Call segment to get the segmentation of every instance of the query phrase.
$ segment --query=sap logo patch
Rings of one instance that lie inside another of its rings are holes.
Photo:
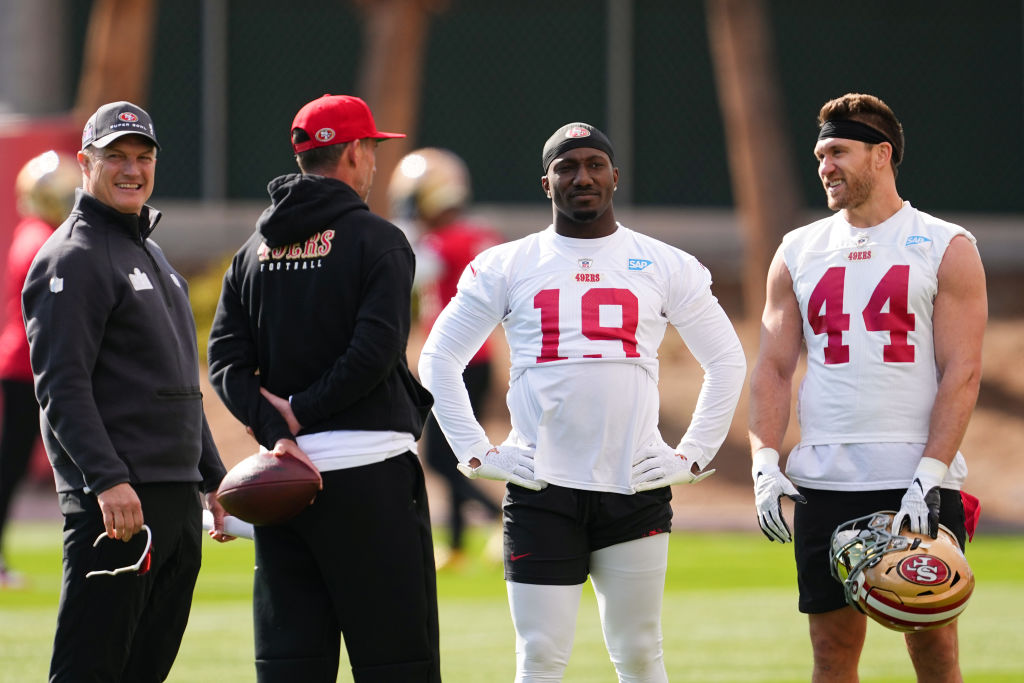
[[[916,235],[908,237],[905,243],[905,246],[909,246],[931,242],[931,239],[924,236]]]
[[[630,270],[641,271],[653,264],[653,261],[645,259],[628,259],[628,269]]]

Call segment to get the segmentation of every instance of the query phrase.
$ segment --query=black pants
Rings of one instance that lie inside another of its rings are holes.
[[[138,683],[166,680],[177,653],[189,615],[193,590],[201,563],[201,504],[197,484],[190,483],[134,485],[143,507],[144,520],[152,532],[151,564],[148,573],[86,577],[86,573],[95,569],[113,569],[135,563],[145,546],[145,532],[135,536],[127,543],[107,538],[94,548],[93,543],[104,528],[96,496],[78,491],[57,494],[64,519],[64,572],[49,680],[74,682],[111,681]]]
[[[831,548],[831,537],[837,526],[850,520],[884,510],[898,511],[906,489],[863,491],[835,491],[797,487],[807,500],[805,504],[796,505],[794,515],[794,555],[796,560],[799,595],[798,607],[800,612],[810,614],[827,612],[847,606],[843,585],[832,577],[830,568]],[[965,519],[963,502],[959,490],[941,489],[940,522],[951,530],[963,550],[966,543]]]
[[[414,453],[406,453],[373,465],[323,472],[324,487],[310,507],[285,524],[255,527],[254,626],[257,680],[261,682],[333,683],[337,678],[342,634],[356,683],[432,683],[440,681],[439,640],[435,575],[428,504],[422,469]]]
[[[477,500],[495,520],[501,517],[501,508],[488,494],[457,470],[458,461],[432,413],[428,417],[424,431],[425,459],[430,468],[443,478],[448,488],[449,498],[449,508],[450,546],[454,549],[462,549],[466,524],[464,509],[467,503]],[[463,374],[463,379],[468,391],[473,412],[479,419],[490,385],[491,365],[488,361],[468,365]]]
[[[0,434],[0,557],[3,550],[3,533],[6,526],[11,501],[27,470],[35,443],[40,434],[39,407],[36,400],[32,383],[9,379],[5,379],[0,382],[3,393],[3,407],[2,430]]]

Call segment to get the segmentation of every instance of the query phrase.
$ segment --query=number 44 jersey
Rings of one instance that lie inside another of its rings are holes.
[[[938,269],[948,244],[957,235],[976,241],[967,230],[914,209],[909,202],[885,222],[867,229],[852,227],[838,214],[787,233],[781,246],[802,315],[807,354],[807,371],[799,392],[798,410],[802,445],[898,442],[925,443],[938,380],[934,353],[932,319]]]
[[[641,450],[653,443],[668,449],[658,432],[658,351],[668,324],[674,326],[707,375],[689,429],[676,449],[706,465],[725,439],[745,373],[745,360],[736,334],[710,289],[711,275],[693,256],[620,225],[612,235],[595,239],[574,239],[556,234],[552,227],[519,240],[494,247],[477,257],[463,273],[457,295],[442,314],[423,351],[430,364],[438,364],[434,357],[452,355],[461,363],[499,322],[504,328],[512,357],[508,401],[513,429],[506,443],[535,451],[536,479],[568,487],[630,493],[630,465]],[[463,405],[450,402],[445,391],[435,391],[435,414],[461,460],[470,458],[487,445],[481,429]]]

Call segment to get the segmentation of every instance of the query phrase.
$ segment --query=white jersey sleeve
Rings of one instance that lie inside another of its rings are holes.
[[[746,375],[746,359],[735,330],[717,301],[713,301],[701,310],[674,324],[682,339],[704,371],[704,379],[690,423],[676,450],[697,461],[702,469],[706,468],[726,438]]]
[[[536,479],[573,488],[629,493],[632,459],[650,440],[659,439],[658,350],[668,323],[677,327],[709,374],[684,444],[705,464],[721,444],[735,408],[745,367],[738,340],[710,290],[710,275],[691,255],[620,226],[613,235],[591,241],[558,236],[552,228],[483,252],[463,274],[458,293],[430,332],[421,362],[421,378],[435,396],[435,414],[460,460],[486,451],[487,441],[470,408],[461,384],[461,368],[499,320],[505,329],[511,356],[510,386],[507,398],[513,427],[506,441],[535,452]]]
[[[484,430],[475,418],[462,373],[473,356],[503,318],[505,310],[505,283],[500,269],[481,269],[480,262],[489,260],[486,250],[466,267],[458,285],[459,292],[442,311],[432,327],[423,347],[418,363],[418,370],[421,382],[434,396],[433,411],[458,460],[465,463],[474,457],[482,459],[491,446]]]

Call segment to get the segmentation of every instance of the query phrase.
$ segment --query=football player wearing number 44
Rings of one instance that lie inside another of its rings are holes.
[[[552,201],[553,224],[543,231],[484,251],[463,272],[457,293],[432,327],[419,362],[420,378],[435,396],[435,416],[467,476],[508,481],[503,507],[505,575],[516,640],[517,681],[560,680],[571,651],[581,589],[589,574],[597,596],[605,641],[620,681],[665,681],[660,620],[672,512],[670,484],[697,482],[714,471],[706,469],[726,436],[745,377],[745,358],[736,333],[710,289],[711,275],[693,256],[620,225],[614,217],[613,198],[618,178],[611,142],[601,131],[583,122],[560,127],[543,146],[541,187]],[[464,367],[498,323],[504,327],[512,359],[508,394],[512,431],[496,446],[474,417],[462,377]],[[667,446],[658,429],[658,349],[668,325],[673,325],[706,372],[689,428],[675,447]]]
[[[813,681],[854,681],[865,637],[866,617],[847,604],[842,584],[830,577],[830,539],[837,526],[854,518],[893,510],[892,534],[904,529],[936,538],[940,523],[953,532],[962,548],[976,521],[972,497],[960,493],[968,468],[958,450],[979,391],[983,331],[987,316],[985,274],[971,233],[917,210],[898,195],[895,176],[905,148],[902,126],[887,104],[872,95],[848,94],[826,103],[819,112],[819,132],[814,152],[829,208],[837,214],[786,234],[769,270],[758,359],[751,375],[750,430],[756,503],[761,528],[769,539],[785,543],[792,540],[778,501],[784,494],[797,501],[794,528],[800,611],[808,614],[814,661]],[[905,640],[919,681],[960,681],[956,621],[938,628],[908,632]],[[802,345],[808,351],[798,410],[801,441],[788,457],[785,476],[778,467],[780,446],[788,423],[792,380]]]

